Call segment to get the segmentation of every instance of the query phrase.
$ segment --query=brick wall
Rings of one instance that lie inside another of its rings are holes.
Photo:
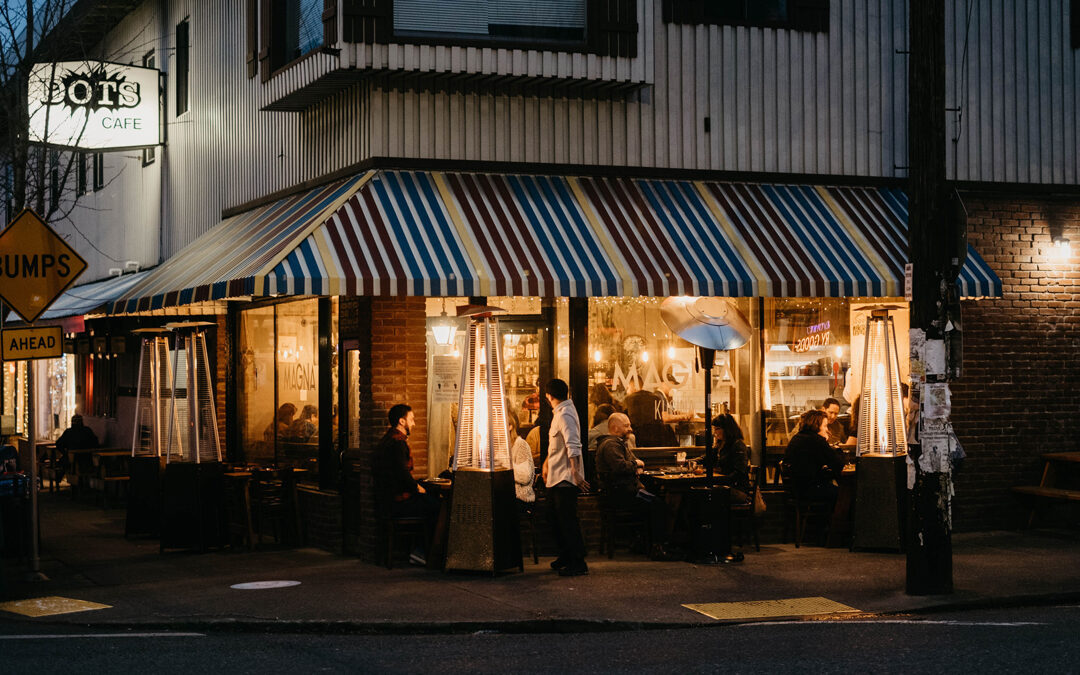
[[[952,385],[954,426],[968,456],[956,477],[955,526],[959,531],[1021,526],[1027,511],[1008,492],[1012,485],[1038,483],[1042,467],[1039,452],[1078,450],[1076,419],[1080,406],[1080,261],[1080,200],[1067,201],[967,194],[963,197],[969,213],[968,239],[1003,281],[1003,298],[963,303],[964,353],[962,378]],[[1074,241],[1070,258],[1056,257],[1051,235],[1062,233]]]
[[[418,479],[427,476],[427,372],[425,299],[421,298],[343,298],[340,307],[341,340],[356,340],[360,351],[360,447],[348,449],[346,488],[349,492],[344,502],[346,526],[345,550],[368,560],[375,559],[376,533],[374,515],[373,485],[370,474],[370,460],[373,447],[387,429],[387,414],[391,406],[404,402],[413,407],[416,423],[409,441],[414,463],[414,474]]]

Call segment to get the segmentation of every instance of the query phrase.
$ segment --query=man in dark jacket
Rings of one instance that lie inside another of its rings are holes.
[[[596,461],[597,475],[601,488],[602,499],[612,508],[633,511],[649,518],[652,543],[650,554],[653,559],[663,560],[672,559],[672,555],[665,549],[662,543],[666,537],[666,514],[665,503],[644,489],[638,477],[643,471],[644,463],[636,457],[626,441],[632,430],[630,419],[624,413],[613,413],[607,418],[609,435],[601,437],[598,445]]]
[[[429,532],[433,529],[438,513],[439,505],[437,497],[433,498],[412,476],[413,463],[407,439],[416,422],[411,406],[398,404],[391,407],[388,416],[390,426],[375,448],[372,463],[374,484],[378,509],[387,516],[406,517],[420,516],[427,519]],[[424,547],[418,547],[410,557],[410,561],[419,564],[424,564]]]
[[[83,417],[79,414],[74,414],[71,419],[71,425],[57,440],[55,446],[58,454],[61,473],[56,479],[58,481],[67,473],[69,465],[69,450],[85,449],[98,447],[98,440],[93,430],[83,425]]]

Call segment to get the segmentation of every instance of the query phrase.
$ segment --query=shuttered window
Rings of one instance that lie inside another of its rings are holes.
[[[709,24],[769,27],[811,32],[827,32],[829,27],[829,0],[664,0],[663,9],[664,22],[684,24]]]
[[[441,0],[435,9],[428,0],[395,0],[393,22],[396,36],[435,34],[448,35],[470,38],[583,41],[585,37],[586,19],[586,0]]]

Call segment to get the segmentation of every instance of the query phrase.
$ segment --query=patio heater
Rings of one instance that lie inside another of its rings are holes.
[[[161,504],[162,449],[164,445],[164,435],[170,427],[168,414],[171,409],[173,374],[169,354],[169,330],[155,327],[135,329],[131,332],[142,337],[132,440],[132,457],[130,461],[125,536],[158,534]]]
[[[901,307],[888,305],[871,307],[866,326],[862,370],[862,388],[858,420],[856,506],[852,548],[901,550],[902,542],[907,450],[904,407],[900,387],[899,367],[894,324],[889,312]]]
[[[501,361],[501,347],[495,315],[504,310],[485,305],[468,305],[460,308],[458,314],[469,318],[463,362],[453,466],[454,479],[447,548],[446,569],[492,572],[515,567],[523,569],[520,537],[512,467],[510,457]]]
[[[705,427],[706,449],[705,458],[706,480],[700,504],[700,522],[695,555],[697,563],[714,564],[735,561],[730,553],[729,490],[713,484],[713,477],[717,459],[717,453],[712,437],[712,377],[716,351],[729,351],[744,346],[753,333],[750,324],[736,307],[723,298],[709,297],[675,296],[663,300],[660,308],[663,321],[676,334],[688,342],[697,346],[700,365],[705,372]]]
[[[222,465],[215,407],[214,384],[209,364],[205,327],[215,325],[209,322],[176,322],[164,326],[174,333],[172,394],[169,415],[169,428],[164,448],[165,468],[162,484],[162,507],[160,548],[196,548],[200,550],[225,545],[229,539],[224,504],[224,470]]]

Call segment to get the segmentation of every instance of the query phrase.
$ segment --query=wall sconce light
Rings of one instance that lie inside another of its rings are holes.
[[[1052,239],[1053,245],[1056,250],[1061,251],[1068,252],[1070,248],[1070,240],[1063,235],[1055,235]]]
[[[447,314],[445,310],[445,297],[442,300],[442,311],[439,317],[433,322],[432,329],[436,344],[440,346],[449,346],[453,344],[457,328],[456,323]]]

